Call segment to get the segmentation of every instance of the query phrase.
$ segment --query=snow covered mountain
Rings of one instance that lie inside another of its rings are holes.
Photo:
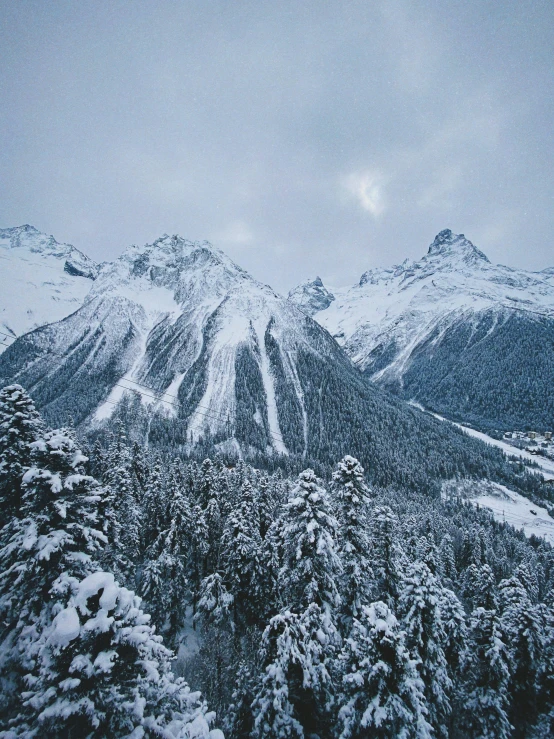
[[[554,401],[551,390],[554,373],[554,269],[530,272],[493,264],[464,236],[445,230],[438,234],[423,258],[414,262],[408,260],[389,269],[373,269],[363,274],[358,284],[349,288],[327,290],[319,281],[305,283],[290,293],[289,298],[311,315],[335,337],[355,363],[375,382],[437,411],[487,427],[508,428],[532,425],[548,428],[554,427]],[[323,291],[335,298],[317,309]]]
[[[38,326],[59,320],[73,312],[82,304],[98,271],[97,265],[73,246],[59,243],[53,238],[28,225],[0,230],[0,354],[14,338]]]
[[[66,423],[69,419],[89,429],[101,429],[112,418],[120,418],[146,441],[170,449],[188,449],[200,443],[254,454],[287,454],[313,464],[334,462],[348,451],[359,457],[379,484],[427,485],[429,479],[468,470],[483,453],[483,446],[431,417],[372,386],[328,333],[292,303],[258,282],[209,243],[189,242],[177,236],[163,236],[151,245],[128,248],[117,261],[103,265],[82,306],[63,320],[37,329],[17,339],[0,358],[0,385],[15,381],[25,385],[50,423]],[[488,464],[506,465],[500,453],[487,452]]]
[[[297,352],[314,350],[323,358],[333,358],[340,353],[334,342],[295,307],[265,286],[256,281],[211,244],[191,242],[177,237],[164,236],[149,246],[128,248],[115,262],[104,265],[86,298],[84,305],[73,315],[22,340],[33,351],[25,354],[23,373],[35,394],[47,400],[46,409],[55,414],[70,406],[75,420],[100,421],[111,416],[117,403],[126,392],[124,386],[139,393],[145,406],[153,405],[162,415],[186,420],[186,439],[195,442],[202,436],[222,437],[232,425],[244,439],[285,454],[289,447],[305,447],[307,431],[306,410],[296,364]],[[276,393],[301,419],[302,438],[288,434],[279,423]]]

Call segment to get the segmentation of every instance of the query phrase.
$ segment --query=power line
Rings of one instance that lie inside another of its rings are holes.
[[[114,387],[119,387],[125,390],[138,392],[152,399],[157,402],[164,402],[175,408],[175,402],[167,400],[162,396],[172,397],[175,401],[179,401],[179,397],[163,391],[159,392],[154,389],[130,379],[126,378],[120,378],[120,381],[127,382],[135,385],[140,389],[130,388],[118,383],[114,383]],[[228,423],[229,418],[198,403],[193,413],[216,420],[223,420]],[[283,436],[279,433],[265,428],[267,434],[285,444]],[[16,340],[19,337],[7,334],[0,331],[5,337]],[[0,340],[0,346],[11,346],[11,344],[7,344]],[[105,401],[117,406],[117,403],[106,399]],[[156,393],[156,395],[151,395],[145,392],[142,388],[152,393]],[[57,357],[63,358],[64,355],[56,354]],[[55,353],[49,352],[50,356]]]
[[[153,389],[136,381],[125,378],[121,378],[122,381],[132,383],[136,385],[140,388],[144,388],[153,393],[158,392]],[[225,418],[223,414],[219,414],[209,408],[200,404],[197,404],[196,408],[201,408],[215,415],[211,416],[214,417],[219,416],[219,418]],[[165,395],[178,401],[179,401],[178,396],[173,395],[164,391],[160,391],[159,396],[164,396]],[[269,430],[268,433],[279,439],[284,443],[284,439],[280,433]],[[169,402],[160,397],[160,402]],[[159,398],[152,396],[147,397],[153,397],[156,401]],[[133,390],[133,388],[124,388],[128,390]]]
[[[228,420],[228,418],[223,415],[211,410],[198,403],[194,412],[205,417],[209,417],[215,420]],[[165,400],[161,397],[150,395],[141,390],[127,387],[116,382],[114,386],[130,391],[139,392],[148,397],[158,402],[165,402],[174,407],[175,407],[175,403],[171,401]],[[156,392],[155,390],[130,379],[122,378],[123,381],[132,383],[136,385],[140,388],[145,388],[152,392]],[[282,442],[284,445],[284,438],[277,432],[266,429],[266,432]],[[166,395],[179,401],[179,397],[164,392],[160,392],[160,396]],[[210,412],[203,412],[197,409],[200,408],[205,410]]]

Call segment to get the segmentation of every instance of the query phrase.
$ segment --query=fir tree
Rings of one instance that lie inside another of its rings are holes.
[[[369,602],[373,575],[369,559],[369,538],[367,533],[369,514],[368,508],[370,491],[365,481],[363,468],[355,458],[346,455],[338,465],[333,475],[333,491],[334,506],[339,526],[338,531],[339,552],[342,562],[343,571],[340,581],[341,585],[342,611],[348,627],[352,617],[357,617],[361,611],[362,604]]]
[[[31,464],[31,445],[43,429],[43,424],[33,402],[20,385],[10,385],[0,390],[0,529],[15,516],[19,516],[22,492],[22,477]]]
[[[331,512],[326,491],[319,483],[313,471],[309,469],[300,474],[297,485],[292,491],[285,507],[283,533],[284,564],[280,574],[281,585],[292,608],[302,611],[310,604],[315,603],[328,612],[332,611],[339,605],[340,599],[337,586],[338,578],[341,572],[341,566],[336,547],[336,535],[337,523]]]
[[[329,641],[321,630],[322,614],[318,605],[312,603],[301,616],[287,610],[271,619],[263,634],[260,659],[264,668],[253,704],[254,728],[252,736],[258,739],[270,739],[299,738],[310,735],[329,736],[331,724],[327,709],[331,680],[329,672]]]
[[[398,562],[399,558],[399,549],[396,537],[397,518],[391,509],[387,506],[381,506],[374,509],[370,522],[372,564],[376,582],[375,588],[379,597],[394,611],[399,596],[400,579]]]
[[[195,620],[199,624],[203,639],[198,656],[195,674],[202,688],[209,697],[211,703],[217,711],[229,704],[234,680],[234,661],[237,656],[237,647],[235,639],[237,631],[233,616],[234,597],[227,589],[220,573],[212,573],[202,581]]]
[[[502,612],[500,622],[503,639],[507,646],[511,676],[510,685],[511,706],[509,716],[514,729],[514,737],[524,737],[535,721],[538,713],[537,698],[537,679],[539,674],[543,639],[540,612],[531,602],[527,592],[517,577],[513,577],[501,582],[499,587],[502,606]]]
[[[263,607],[260,601],[259,583],[261,579],[259,572],[260,568],[259,555],[260,557],[261,539],[257,525],[258,519],[255,514],[253,490],[250,481],[246,478],[242,485],[239,504],[230,514],[226,522],[223,538],[224,552],[223,556],[225,577],[234,598],[235,620],[245,623],[254,623],[263,611]]]
[[[453,542],[452,538],[449,534],[445,534],[441,540],[438,553],[438,570],[442,580],[446,584],[450,587],[457,581],[457,574]]]
[[[429,721],[438,736],[447,737],[451,710],[450,697],[452,689],[452,682],[448,674],[448,666],[443,646],[446,641],[440,606],[443,593],[440,585],[425,563],[416,562],[409,567],[403,582],[399,602],[399,610],[402,617],[402,624],[407,636],[407,644],[413,657],[417,662],[418,671],[423,682],[425,695],[429,712]]]
[[[433,730],[426,720],[427,712],[423,690],[424,686],[417,672],[416,662],[411,658],[404,642],[404,636],[395,617],[385,603],[380,601],[362,607],[359,620],[354,618],[350,636],[346,639],[340,656],[343,687],[339,699],[339,708],[338,718],[340,739],[365,739],[370,736],[379,739],[395,739],[400,736],[406,739],[430,739]]]
[[[467,646],[462,667],[462,691],[459,703],[459,725],[463,732],[468,732],[470,736],[485,739],[508,739],[511,735],[511,727],[508,719],[509,697],[508,691],[510,678],[507,649],[502,639],[499,622],[495,611],[477,608],[471,615]]]
[[[71,593],[68,604],[56,614],[51,625],[42,635],[39,665],[28,679],[30,688],[24,697],[25,711],[16,724],[17,729],[29,737],[44,735],[56,739],[91,736],[116,737],[141,736],[182,736],[214,739],[222,736],[219,731],[210,732],[209,723],[214,717],[209,715],[198,694],[192,693],[184,681],[173,676],[170,669],[171,654],[149,623],[149,616],[142,612],[139,598],[125,588],[119,587],[110,573],[96,572],[81,581],[67,580],[63,584]]]
[[[98,568],[97,561],[107,540],[101,530],[103,491],[93,478],[84,474],[84,457],[70,435],[62,431],[47,431],[30,444],[32,453],[31,464],[22,477],[22,503],[19,518],[15,517],[4,528],[4,545],[0,553],[0,622],[2,626],[1,673],[12,675],[11,686],[19,695],[23,689],[22,678],[33,666],[36,659],[37,645],[42,632],[51,622],[61,601],[65,598],[66,583],[86,576]],[[18,704],[14,692],[4,696],[6,705],[3,715],[5,721],[17,712]]]
[[[440,592],[439,607],[441,619],[444,630],[444,640],[442,644],[447,664],[449,675],[454,684],[458,679],[461,660],[466,648],[466,637],[467,631],[465,613],[462,604],[453,591],[442,587]]]
[[[551,605],[544,608],[544,632],[543,657],[539,676],[538,677],[540,718],[537,727],[537,737],[544,736],[554,736],[554,607]]]
[[[165,483],[161,459],[156,457],[147,479],[144,495],[144,521],[142,533],[143,546],[147,549],[155,542],[159,534],[167,528],[168,521],[167,518],[169,503],[167,496],[167,489]]]

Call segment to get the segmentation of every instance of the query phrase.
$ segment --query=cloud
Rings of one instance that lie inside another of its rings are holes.
[[[342,184],[346,191],[357,200],[360,206],[376,218],[380,216],[385,210],[385,205],[383,195],[382,177],[378,173],[370,171],[358,171],[351,174],[344,179]]]
[[[247,246],[254,241],[254,234],[253,232],[247,223],[241,220],[235,220],[216,233],[214,236],[215,243],[220,243],[231,244],[241,246]]]

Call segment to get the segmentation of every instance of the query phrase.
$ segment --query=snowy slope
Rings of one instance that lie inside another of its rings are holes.
[[[115,262],[102,265],[80,309],[59,321],[36,329],[15,340],[0,357],[0,386],[15,381],[25,386],[50,424],[59,425],[71,421],[84,428],[102,430],[114,417],[121,419],[137,438],[170,451],[204,444],[204,449],[234,450],[252,456],[278,453],[300,457],[309,463],[333,464],[347,452],[359,458],[375,484],[427,489],[430,480],[445,476],[481,473],[505,479],[511,474],[501,453],[378,389],[358,370],[328,332],[289,301],[255,280],[210,243],[191,242],[176,236],[164,236],[150,245],[129,247]]]
[[[14,228],[0,229],[0,333],[0,352],[5,351],[5,345],[11,343],[12,338],[44,324],[59,320],[73,312],[81,305],[91,286],[98,269],[95,263],[71,245],[57,243],[53,237],[41,233],[31,226],[26,225]]]
[[[476,359],[476,353],[485,351],[494,354],[496,337],[503,335],[503,354],[512,334],[514,343],[518,343],[517,332],[537,336],[532,340],[537,346],[554,336],[554,270],[533,273],[492,264],[485,255],[463,236],[445,230],[438,234],[424,257],[415,262],[407,261],[389,269],[373,269],[363,274],[358,284],[352,287],[332,290],[333,300],[316,313],[317,301],[309,297],[321,293],[323,286],[308,282],[292,291],[288,297],[302,307],[307,304],[309,313],[336,338],[356,364],[375,381],[409,398],[428,400],[426,393],[438,398],[445,395],[445,405],[436,408],[446,411],[456,389],[445,378],[465,353],[476,365],[492,359]],[[499,374],[511,379],[512,370],[503,367]],[[539,374],[548,375],[551,369],[541,367]],[[531,377],[533,367],[520,368]],[[542,386],[537,393],[537,403],[541,402]],[[461,391],[463,383],[457,375],[457,386]],[[475,415],[484,415],[484,408],[479,408]],[[512,362],[526,361],[523,355]],[[471,402],[464,410],[471,413]],[[463,418],[464,408],[457,409]]]
[[[554,520],[545,507],[538,505],[516,492],[509,489],[505,486],[485,480],[450,480],[444,482],[442,488],[442,495],[445,499],[462,497],[470,501],[473,505],[489,510],[497,521],[507,524],[519,530],[523,530],[524,534],[529,537],[533,535],[545,539],[549,544],[554,545]]]
[[[472,428],[458,423],[453,424],[467,434],[501,450],[506,456],[518,458],[528,463],[538,467],[545,480],[554,480],[554,461],[550,459],[537,455],[533,455],[525,449],[521,449],[502,440],[496,439],[484,433]],[[447,422],[449,420],[435,413],[431,414],[439,420]],[[426,410],[423,407],[416,403],[411,403],[422,410]]]
[[[313,351],[313,341],[306,328],[306,318],[299,310],[268,287],[257,282],[211,244],[192,242],[176,237],[164,236],[149,246],[128,248],[117,261],[103,266],[81,309],[64,321],[26,339],[42,357],[24,367],[30,382],[38,375],[47,396],[46,387],[67,371],[73,371],[70,383],[60,387],[60,395],[50,402],[62,406],[64,394],[74,395],[80,389],[93,395],[83,407],[92,422],[110,418],[118,401],[127,393],[123,386],[138,391],[145,405],[154,405],[167,415],[186,417],[186,438],[194,442],[208,433],[214,436],[245,420],[237,412],[237,373],[254,373],[247,380],[253,419],[260,438],[279,453],[288,453],[277,412],[275,355],[270,361],[269,346],[276,342],[279,353],[278,362],[305,418],[302,391],[292,357],[301,345]],[[331,357],[338,347],[321,330],[318,352]],[[69,369],[78,353],[81,357],[76,372]],[[97,382],[91,381],[91,375],[97,375]],[[86,371],[87,386],[82,383]]]

